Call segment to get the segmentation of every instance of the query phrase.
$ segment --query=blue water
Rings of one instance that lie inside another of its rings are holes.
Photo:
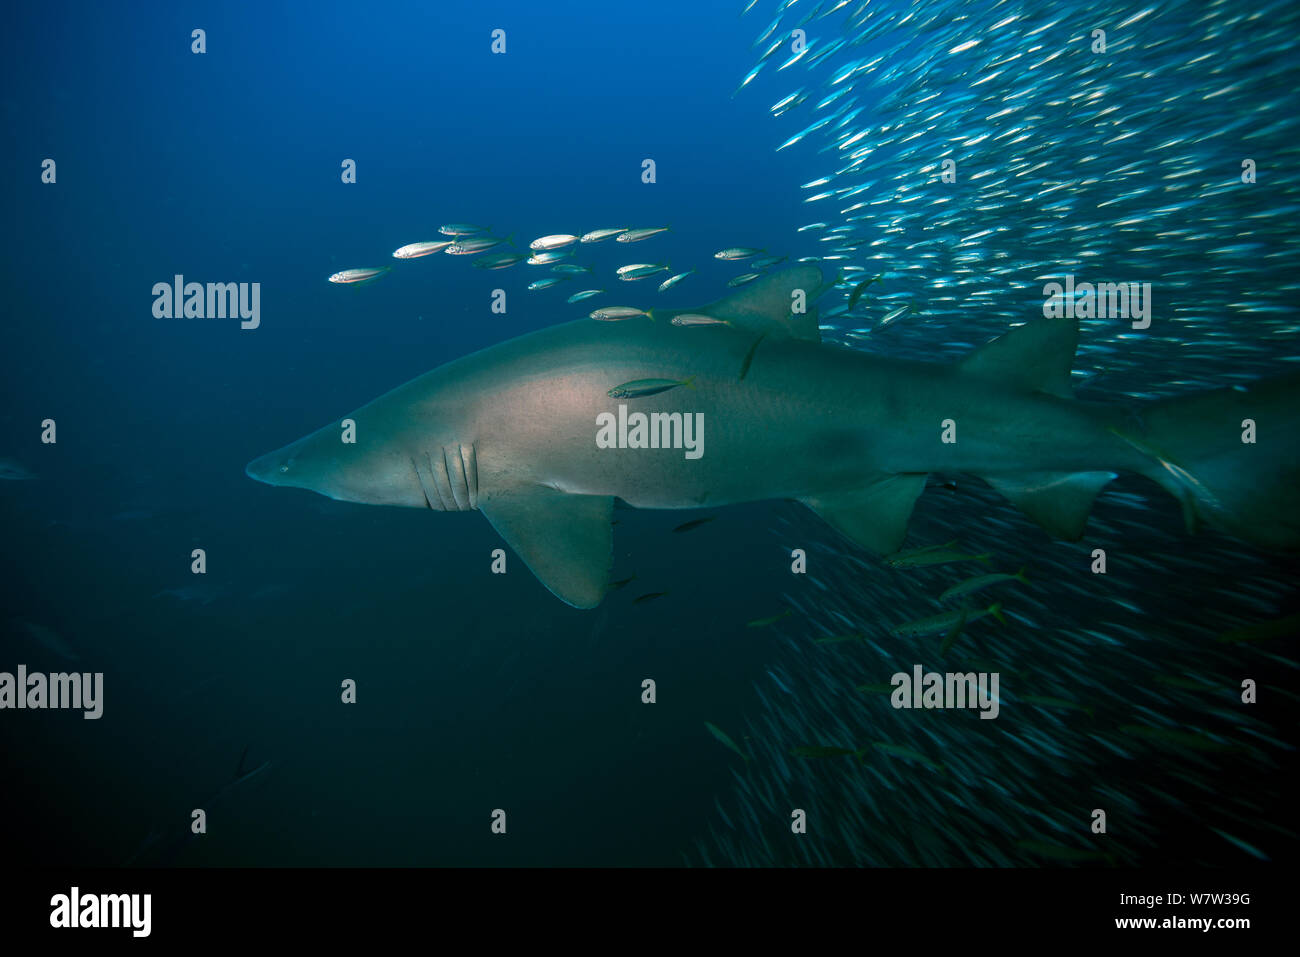
[[[707,720],[745,744],[760,735],[754,683],[784,702],[765,674],[812,625],[802,614],[770,629],[744,626],[787,607],[789,522],[817,541],[844,543],[784,502],[736,506],[682,536],[669,530],[699,513],[618,512],[613,579],[636,577],[593,612],[565,607],[528,574],[486,575],[498,537],[482,516],[356,506],[250,482],[243,465],[446,361],[586,312],[563,301],[586,280],[529,293],[541,269],[475,270],[466,256],[392,261],[396,246],[436,238],[441,223],[476,222],[521,242],[548,233],[671,224],[671,232],[626,251],[608,243],[589,254],[608,290],[623,260],[699,269],[664,297],[642,282],[638,295],[684,307],[719,299],[737,268],[712,259],[722,246],[758,246],[794,258],[826,251],[799,227],[816,219],[800,186],[842,165],[820,139],[775,152],[812,114],[772,119],[771,104],[803,82],[816,103],[837,63],[896,47],[878,40],[830,62],[814,78],[772,79],[781,53],[751,87],[731,95],[758,57],[751,44],[776,10],[766,2],[740,20],[741,4],[526,3],[175,5],[46,4],[10,10],[3,45],[5,307],[0,451],[35,477],[0,483],[0,666],[103,671],[106,714],[3,712],[7,828],[33,860],[81,864],[675,865],[692,856],[735,793],[734,757],[703,729]],[[151,287],[179,273],[188,281],[261,283],[260,327],[244,331],[234,319],[155,319]],[[993,336],[1033,303],[1027,266],[1011,300],[962,329],[963,310],[935,302],[933,322],[871,347],[932,358]],[[1216,302],[1258,295],[1282,309],[1294,306],[1295,235],[1268,233],[1261,248],[1284,253],[1234,284],[1231,261],[1215,279]],[[1234,579],[1205,621],[1250,621],[1294,610],[1294,567],[1260,565],[1262,592],[1244,605]],[[1259,333],[1245,328],[1195,375],[1267,373],[1295,352],[1294,329],[1273,320],[1267,351],[1251,352]],[[841,580],[863,621],[888,624],[920,614],[899,590],[857,595]],[[1200,553],[1201,594],[1231,574],[1239,545],[1211,535]],[[962,500],[934,531],[1016,513],[990,496]],[[1180,535],[1176,509],[1148,484],[1153,549]],[[325,282],[338,269],[393,264],[392,274],[360,289]],[[1039,531],[1019,523],[1008,562],[1048,547]],[[211,804],[208,835],[185,840],[190,809]],[[1180,370],[1138,383],[1127,366],[1124,391],[1162,390]],[[1268,661],[1293,688],[1294,643]],[[795,696],[832,676],[809,671],[791,679]],[[813,721],[813,708],[788,703],[786,724]],[[860,861],[836,851],[776,861]],[[358,682],[357,704],[339,703],[342,680]],[[1089,603],[1058,593],[1071,622]],[[207,551],[206,575],[190,574],[192,549]],[[644,678],[658,682],[658,704],[640,703]],[[492,29],[506,30],[507,53],[490,53]],[[496,808],[508,813],[507,835],[489,831]],[[190,52],[193,28],[206,30],[207,53]],[[43,159],[57,161],[57,183],[41,183]],[[496,288],[508,294],[506,315],[489,311]],[[865,89],[860,105],[885,109],[883,94]],[[268,761],[267,770],[223,791],[233,778]],[[44,419],[56,420],[57,443],[40,441]],[[1147,614],[1167,626],[1171,610],[1156,601]],[[356,183],[340,182],[343,160],[356,161]],[[656,183],[641,182],[644,159],[656,161]],[[1041,135],[1071,136],[1059,116]]]

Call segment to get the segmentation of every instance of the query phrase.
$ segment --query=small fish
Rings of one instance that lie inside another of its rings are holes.
[[[779,614],[766,618],[758,619],[747,622],[747,627],[755,628],[769,626],[793,614],[792,610],[787,608]]]
[[[1264,641],[1294,635],[1300,631],[1300,612],[1282,618],[1238,627],[1225,632],[1218,636],[1217,641],[1223,643],[1250,643]]]
[[[784,261],[788,257],[784,256],[767,256],[758,258],[751,261],[750,266],[756,269],[765,269]]]
[[[897,687],[891,682],[880,682],[882,683],[865,684],[857,685],[855,689],[860,692],[876,695],[891,695]]]
[[[759,278],[760,273],[747,273],[729,280],[727,284],[730,287],[736,287],[747,283]]]
[[[642,310],[634,307],[620,306],[609,306],[594,310],[588,315],[591,319],[602,321],[619,321],[642,316],[653,319],[652,310]]]
[[[949,611],[900,624],[889,630],[891,634],[901,637],[920,637],[946,632],[957,622],[975,621],[987,615],[992,615],[1005,625],[1005,620],[1001,614],[1002,603],[995,603],[983,610],[962,609]]]
[[[839,643],[864,640],[865,636],[862,632],[854,632],[850,633],[823,637],[814,639],[815,643]]]
[[[592,289],[590,290],[584,290],[569,297],[566,301],[568,303],[573,303],[602,294],[606,291],[602,289]]]
[[[978,561],[987,563],[992,553],[968,554],[944,548],[927,551],[906,557],[896,556],[886,556],[883,561],[892,567],[901,569],[915,568],[966,561]]]
[[[1028,585],[1028,580],[1024,575],[1023,565],[1016,573],[995,573],[977,576],[973,577],[948,588],[940,596],[940,601],[944,601],[980,590],[991,585],[1008,581],[1018,581]]]
[[[549,250],[558,249],[578,242],[579,237],[571,234],[552,234],[535,239],[528,245],[531,250]]]
[[[1241,744],[1218,741],[1204,734],[1156,727],[1147,725],[1125,725],[1118,728],[1122,733],[1143,739],[1154,744],[1170,745],[1194,751],[1211,752],[1234,752],[1242,749]]]
[[[387,266],[378,268],[372,267],[347,269],[333,274],[327,278],[330,283],[344,284],[366,283],[377,279],[390,271],[392,267]]]
[[[15,460],[8,458],[0,459],[0,480],[17,481],[34,480],[36,476]]]
[[[666,592],[655,592],[643,594],[633,599],[632,604],[636,604],[656,599],[665,596],[670,593]]]
[[[580,243],[590,243],[599,242],[627,231],[627,227],[619,227],[593,230],[584,234],[580,237]]]
[[[485,269],[500,269],[509,267],[523,261],[525,257],[521,253],[509,252],[501,252],[478,257],[473,262],[474,267]]]
[[[767,250],[745,247],[730,247],[720,250],[713,255],[715,259],[727,261],[737,261],[757,256]]]
[[[1186,690],[1197,691],[1204,691],[1215,690],[1223,686],[1200,679],[1181,675],[1154,674],[1153,678],[1156,682]]]
[[[915,761],[942,774],[946,773],[942,765],[934,762],[924,755],[910,748],[878,741],[871,744],[874,748],[889,756]]]
[[[763,333],[758,336],[750,347],[745,356],[738,377],[738,381],[743,381],[749,370],[758,347],[767,333]]]
[[[429,241],[412,243],[400,247],[392,253],[393,258],[404,259],[420,258],[441,251],[451,244],[450,240],[445,241]]]
[[[616,242],[624,243],[639,242],[669,230],[669,226],[664,227],[659,227],[632,229],[623,231],[616,237]]]
[[[891,323],[909,310],[909,306],[905,305],[896,308],[884,316],[878,325],[878,328],[882,328]]]
[[[716,318],[700,314],[682,313],[673,317],[671,321],[672,325],[688,327],[694,326],[715,325],[732,325],[729,321]]]
[[[632,264],[619,267],[616,271],[619,279],[626,281],[633,281],[646,278],[659,272],[668,271],[669,267],[665,264]]]
[[[963,609],[963,612],[959,619],[954,623],[942,642],[940,649],[940,655],[944,656],[952,646],[962,631],[968,620],[968,609]]]
[[[942,549],[950,549],[954,547],[958,544],[958,540],[953,540],[943,544],[935,544],[913,548],[893,553],[891,555],[885,556],[883,560],[888,563],[892,560],[901,560],[910,559],[915,556],[924,554]]]
[[[692,269],[674,275],[660,284],[657,290],[662,293],[684,279],[696,271]]]
[[[552,272],[569,275],[577,275],[591,272],[591,267],[585,265],[569,263],[563,263],[552,267]]]
[[[621,580],[611,582],[606,585],[606,592],[612,591],[625,586],[635,579],[635,575]]]
[[[459,239],[447,246],[444,252],[451,255],[475,255],[501,245],[510,243],[513,236],[502,239],[488,236]]]
[[[672,529],[676,533],[685,532],[699,527],[712,521],[717,516],[709,516],[707,517],[688,521]]]
[[[682,386],[694,389],[693,382],[695,375],[682,380],[675,380],[660,378],[652,378],[633,380],[614,387],[606,393],[610,398],[641,398],[661,393]]]
[[[708,721],[704,722],[706,728],[713,737],[725,746],[748,762],[749,758],[736,744],[728,735],[719,728]]]
[[[862,749],[858,750],[831,746],[801,746],[790,749],[789,753],[793,756],[804,758],[824,758],[846,756],[861,758],[870,749]]]
[[[552,276],[537,280],[529,284],[527,288],[530,290],[538,290],[550,288],[569,279],[567,276]]]
[[[528,265],[549,265],[557,263],[572,256],[572,251],[545,251],[532,253],[527,259]]]
[[[1269,861],[1270,857],[1253,846],[1217,828],[1209,828],[1221,837],[1240,849],[1258,859],[1264,861]]]
[[[439,232],[444,235],[455,236],[453,237],[467,236],[487,232],[488,228],[470,224],[450,224],[439,227]]]
[[[878,274],[877,276],[864,280],[855,286],[850,295],[848,303],[848,309],[852,310],[868,287],[882,277]]]
[[[1048,707],[1082,711],[1094,718],[1094,712],[1092,708],[1069,700],[1049,696],[1021,695],[1020,700],[1026,703],[1043,707]]]

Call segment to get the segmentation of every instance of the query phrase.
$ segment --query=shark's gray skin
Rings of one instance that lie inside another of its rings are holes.
[[[1300,472],[1300,376],[1263,380],[1244,391],[1226,389],[1132,407],[1077,401],[1068,380],[1078,334],[1074,320],[1038,319],[1015,329],[954,365],[881,358],[819,342],[814,301],[826,282],[818,266],[804,265],[769,275],[714,305],[688,310],[726,320],[728,324],[673,326],[670,312],[618,322],[579,320],[526,335],[438,367],[310,435],[248,464],[247,475],[268,484],[304,488],[344,501],[446,510],[479,509],[551,592],[575,607],[594,608],[605,594],[612,560],[611,513],[615,496],[642,508],[710,507],[766,499],[797,499],[864,547],[883,554],[898,549],[928,472],[968,472],[984,478],[1055,536],[1079,539],[1094,497],[1120,470],[1147,474],[1181,500],[1189,530],[1200,519],[1265,548],[1300,547],[1294,488]],[[703,413],[703,455],[692,460],[679,448],[602,448],[597,445],[598,415],[617,412],[621,403],[631,412]],[[634,379],[689,379],[693,384],[639,399],[611,400],[608,390]],[[1244,419],[1255,420],[1258,442],[1242,442]],[[355,442],[343,442],[346,420],[355,422]]]

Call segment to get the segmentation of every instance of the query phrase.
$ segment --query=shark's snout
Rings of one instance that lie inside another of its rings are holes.
[[[278,484],[276,480],[280,476],[284,463],[281,451],[277,450],[254,459],[246,465],[245,472],[249,478],[269,484]]]

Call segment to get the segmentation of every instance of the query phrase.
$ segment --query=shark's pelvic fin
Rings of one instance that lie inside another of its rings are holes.
[[[1078,341],[1078,320],[1044,318],[1019,326],[975,351],[960,362],[960,368],[965,373],[992,378],[1008,386],[1022,388],[1027,391],[1038,391],[1065,398],[1071,398],[1070,376]]]
[[[612,526],[613,497],[568,494],[547,486],[531,485],[498,492],[480,501],[479,507],[496,530],[544,585],[555,595],[572,606],[585,609],[597,606],[605,594],[612,563]]]
[[[836,529],[863,547],[879,554],[888,554],[897,551],[903,542],[915,501],[926,486],[926,473],[908,473],[886,476],[862,488],[850,492],[802,499],[804,503]]]
[[[1031,519],[1053,536],[1071,541],[1082,538],[1090,510],[1096,497],[1106,484],[1118,476],[1108,470],[1076,473],[1056,472],[1019,473],[1012,475],[984,476],[985,481],[1014,504]]]
[[[817,316],[813,303],[827,286],[824,274],[815,264],[804,264],[767,275],[751,282],[736,293],[700,309],[693,310],[730,323],[734,327],[749,332],[765,334],[770,338],[791,337],[815,342],[820,340]],[[794,312],[795,306],[801,306],[804,311]]]

